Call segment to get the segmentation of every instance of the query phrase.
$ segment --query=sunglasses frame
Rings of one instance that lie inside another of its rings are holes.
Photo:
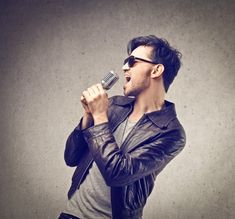
[[[137,60],[152,64],[159,64],[145,59],[144,59],[133,56],[130,56],[124,60],[124,66],[127,62],[128,63],[128,67],[133,67],[136,61]]]

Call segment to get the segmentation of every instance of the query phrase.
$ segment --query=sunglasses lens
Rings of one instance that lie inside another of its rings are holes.
[[[129,57],[125,59],[123,63],[124,66],[128,61],[129,63]]]
[[[124,66],[127,62],[128,64],[128,65],[130,68],[133,67],[134,63],[135,65],[135,57],[134,56],[130,56],[124,60],[123,64]]]
[[[127,62],[129,67],[133,67],[133,65],[134,65],[136,61],[135,62],[135,57],[134,56],[130,56],[124,60],[124,66]]]
[[[133,66],[135,63],[135,58],[132,56],[130,56],[128,62],[129,67],[133,67]]]

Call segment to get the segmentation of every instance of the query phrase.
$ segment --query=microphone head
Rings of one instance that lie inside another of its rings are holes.
[[[108,71],[110,72],[102,79],[101,84],[104,89],[108,90],[118,81],[119,77],[115,72],[111,70],[112,71]]]

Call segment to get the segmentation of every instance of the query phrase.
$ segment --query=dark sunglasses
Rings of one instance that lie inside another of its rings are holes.
[[[159,64],[148,60],[147,60],[133,56],[130,56],[124,60],[124,66],[127,62],[129,67],[133,67],[134,65],[137,61],[141,61],[153,64]]]

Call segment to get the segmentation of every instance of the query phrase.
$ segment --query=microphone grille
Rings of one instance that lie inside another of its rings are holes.
[[[113,71],[109,71],[109,73],[102,79],[101,83],[103,88],[107,90],[109,90],[116,82],[119,78],[119,76]]]

